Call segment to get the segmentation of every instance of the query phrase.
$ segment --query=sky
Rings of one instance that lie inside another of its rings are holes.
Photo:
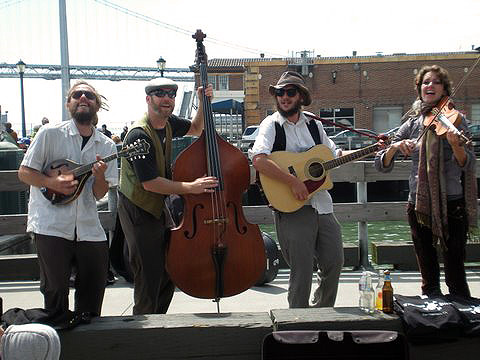
[[[267,57],[295,56],[303,49],[322,56],[351,56],[354,50],[358,56],[400,53],[421,53],[467,51],[480,45],[480,0],[435,1],[409,0],[398,2],[382,0],[337,0],[333,1],[317,0],[292,1],[280,0],[244,0],[240,1],[212,0],[201,2],[186,0],[66,0],[69,55],[70,65],[148,66],[156,68],[156,60],[161,56],[165,59],[167,68],[186,68],[194,63],[195,43],[191,36],[198,28],[208,35],[204,43],[209,58],[243,58],[258,57],[261,52]],[[14,64],[20,59],[29,64],[60,64],[60,42],[58,12],[58,0],[0,0],[0,63]],[[146,110],[144,87],[146,83],[139,81],[114,82],[97,80],[91,82],[108,100],[110,110],[99,112],[99,125],[104,123],[118,135],[123,126],[139,118]],[[53,123],[61,122],[62,104],[60,80],[49,80],[24,78],[26,133],[45,116]],[[21,134],[20,82],[18,78],[0,78],[0,103],[3,115],[8,110],[8,118],[17,132]],[[190,89],[192,84],[180,83],[180,88]]]

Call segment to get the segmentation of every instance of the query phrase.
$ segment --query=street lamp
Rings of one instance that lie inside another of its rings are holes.
[[[161,75],[162,78],[165,68],[166,64],[166,60],[161,57],[157,60],[157,66],[160,71]]]
[[[26,137],[26,129],[25,116],[24,97],[23,76],[24,76],[25,68],[26,64],[21,60],[20,59],[16,66],[20,76],[21,99],[21,103],[22,123],[22,137]]]

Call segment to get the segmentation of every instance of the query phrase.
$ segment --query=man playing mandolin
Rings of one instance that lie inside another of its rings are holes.
[[[102,98],[88,82],[80,81],[72,86],[68,93],[66,105],[72,119],[59,124],[40,128],[26,154],[21,164],[18,175],[21,181],[30,185],[30,195],[27,231],[33,232],[38,255],[41,282],[40,289],[44,296],[45,308],[52,314],[60,315],[68,310],[69,279],[73,263],[77,270],[75,285],[75,311],[81,313],[86,321],[91,316],[100,316],[108,268],[108,244],[104,230],[99,221],[96,202],[104,196],[110,186],[115,186],[118,181],[118,172],[116,162],[105,163],[98,160],[116,153],[116,148],[113,141],[94,129],[92,122],[102,105]],[[63,159],[67,159],[82,164],[94,162],[91,171],[91,177],[80,179],[60,166],[54,169],[48,169],[49,176],[44,173],[49,165]],[[45,197],[42,192],[51,191],[61,196],[72,197],[68,202],[56,204]]]
[[[165,258],[169,229],[173,225],[164,201],[167,194],[197,194],[214,192],[211,188],[218,186],[216,177],[202,177],[190,182],[171,181],[171,160],[172,138],[188,135],[201,135],[204,125],[202,104],[200,103],[196,114],[192,122],[172,115],[178,85],[168,78],[159,78],[149,81],[145,88],[147,108],[147,112],[142,118],[132,125],[124,140],[124,144],[131,144],[140,139],[150,144],[150,152],[143,158],[128,160],[122,158],[119,194],[119,216],[129,251],[129,259],[134,278],[134,301],[133,314],[166,313],[174,293],[175,287],[165,269]],[[203,100],[203,87],[197,89],[198,99]],[[206,88],[206,95],[211,97],[213,93],[212,85]]]
[[[275,86],[270,85],[269,92],[275,98],[278,111],[263,120],[260,125],[259,134],[250,153],[254,167],[262,174],[287,184],[296,200],[306,201],[305,205],[293,212],[285,212],[275,211],[275,224],[278,238],[284,258],[290,267],[290,274],[288,294],[289,308],[308,308],[312,282],[312,270],[315,264],[319,270],[317,274],[319,286],[314,293],[313,306],[318,307],[334,306],[337,293],[339,278],[343,264],[343,246],[340,226],[333,213],[332,199],[327,190],[320,190],[309,200],[309,192],[305,184],[297,176],[280,168],[269,156],[272,152],[284,150],[296,153],[304,152],[318,144],[323,144],[335,155],[339,156],[341,152],[326,134],[320,121],[307,118],[302,111],[302,106],[308,106],[311,102],[311,96],[302,76],[292,70],[283,73]]]

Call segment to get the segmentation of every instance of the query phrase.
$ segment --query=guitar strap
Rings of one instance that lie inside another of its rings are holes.
[[[286,148],[286,136],[285,131],[283,127],[279,122],[276,121],[274,122],[276,131],[274,143],[272,147],[272,152],[277,151],[284,151]],[[311,120],[306,122],[309,131],[316,145],[321,144],[321,139],[318,127],[315,119],[311,119]]]

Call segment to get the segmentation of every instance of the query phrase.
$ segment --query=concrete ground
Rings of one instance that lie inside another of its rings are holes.
[[[266,285],[252,288],[236,296],[220,299],[220,312],[267,312],[272,309],[281,309],[288,308],[287,295],[289,269],[281,269],[274,281]],[[43,296],[39,292],[39,281],[18,281],[14,282],[0,282],[0,295],[3,299],[3,311],[15,307],[26,309],[39,307],[43,307]],[[131,315],[133,303],[133,286],[121,277],[115,284],[107,286],[102,311],[103,316]],[[192,298],[177,289],[168,312],[169,314],[180,313],[210,313],[218,311],[216,305],[212,300]],[[343,271],[341,276],[338,294],[335,307],[358,306],[358,282],[361,275],[360,271]],[[421,278],[418,272],[411,272],[393,271],[392,276],[392,285],[395,293],[406,295],[419,295]],[[480,269],[467,270],[467,277],[473,297],[480,298]],[[442,275],[442,290],[446,293],[446,289]],[[73,291],[70,291],[70,303],[73,304]]]

